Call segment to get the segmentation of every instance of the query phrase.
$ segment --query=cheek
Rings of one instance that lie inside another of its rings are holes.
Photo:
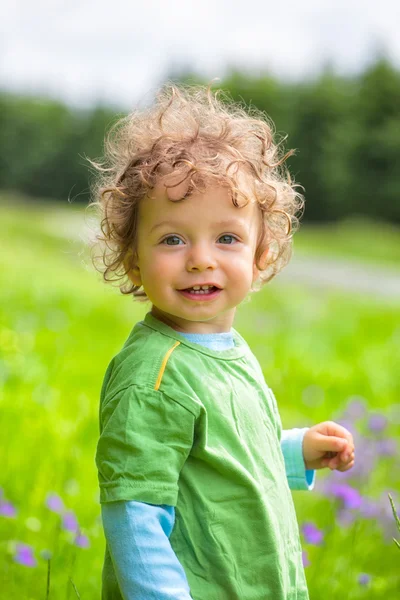
[[[251,286],[253,282],[254,272],[254,260],[252,252],[249,251],[248,253],[238,256],[232,261],[229,268],[230,272],[230,276],[232,280],[238,282],[238,289],[247,288]]]
[[[153,267],[162,273],[168,273],[173,272],[177,268],[180,263],[180,259],[176,254],[172,253],[161,253],[153,256],[151,263]]]
[[[147,257],[146,264],[142,271],[142,278],[146,284],[154,287],[158,283],[171,277],[176,270],[176,261],[172,255],[160,254],[155,253]]]

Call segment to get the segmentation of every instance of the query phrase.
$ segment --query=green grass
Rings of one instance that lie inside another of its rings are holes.
[[[350,259],[354,261],[399,268],[400,262],[400,229],[387,223],[374,223],[360,219],[361,220],[349,220],[335,224],[321,226],[309,225],[302,226],[294,238],[294,247],[297,255],[335,257],[339,258]]]
[[[101,526],[94,455],[98,433],[98,400],[102,378],[109,360],[120,348],[134,324],[148,309],[104,285],[98,275],[91,269],[82,243],[68,236],[75,224],[74,207],[29,206],[14,201],[0,205],[4,257],[0,274],[0,401],[1,469],[0,484],[6,498],[18,508],[17,518],[0,517],[0,568],[4,598],[46,599],[47,561],[39,555],[44,550],[52,551],[50,599],[77,598],[73,583],[83,600],[99,598],[104,542]],[[239,309],[235,326],[250,343],[277,398],[284,427],[303,426],[338,417],[352,396],[364,397],[370,411],[381,411],[391,419],[384,437],[399,438],[400,307],[352,296],[272,282]],[[294,495],[299,522],[313,521],[326,532],[324,546],[304,545],[312,564],[306,569],[311,599],[396,599],[399,587],[400,558],[397,547],[374,520],[359,519],[346,529],[337,525],[335,504],[317,492],[299,492]],[[400,488],[399,458],[380,458],[368,478],[356,483],[362,493],[374,498]],[[65,505],[76,513],[83,532],[90,540],[90,549],[78,548],[71,543],[72,538],[60,528],[60,518],[45,507],[46,494],[52,491],[62,496]],[[33,569],[12,561],[16,542],[31,544],[38,563]],[[367,587],[358,585],[358,574],[369,573],[372,579]],[[334,250],[336,241],[324,234],[320,237]],[[333,476],[319,471],[318,480]],[[55,226],[67,237],[53,235]],[[393,518],[393,537],[398,532]]]

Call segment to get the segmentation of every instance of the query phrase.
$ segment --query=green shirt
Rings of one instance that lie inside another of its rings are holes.
[[[136,325],[120,353],[112,361],[105,375],[100,404],[100,435],[96,458],[99,476],[101,502],[128,500],[175,506],[176,522],[170,538],[172,547],[185,571],[194,600],[308,600],[297,522],[280,444],[281,424],[275,399],[265,382],[258,362],[241,336],[234,330],[235,347],[225,351],[215,351],[189,342],[177,332],[156,319],[149,312],[144,321]]]

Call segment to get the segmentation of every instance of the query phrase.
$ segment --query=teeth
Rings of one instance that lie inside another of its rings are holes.
[[[207,285],[203,285],[201,286],[197,285],[190,288],[189,287],[190,292],[196,294],[203,294],[207,293],[210,289],[214,287],[214,286]]]

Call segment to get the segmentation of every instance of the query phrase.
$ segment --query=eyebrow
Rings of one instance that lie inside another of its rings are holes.
[[[158,223],[155,225],[150,229],[150,233],[151,233],[158,228],[159,228],[166,225],[172,226],[174,224],[171,222],[165,221],[161,221],[163,222]]]
[[[244,223],[240,220],[239,221],[235,220],[230,220],[226,221],[222,221],[213,223],[215,227],[229,228],[239,226],[243,227]],[[184,225],[177,222],[161,221],[163,222],[158,223],[151,228],[150,233],[159,228],[163,226],[168,226],[173,229],[177,228],[178,229]]]

